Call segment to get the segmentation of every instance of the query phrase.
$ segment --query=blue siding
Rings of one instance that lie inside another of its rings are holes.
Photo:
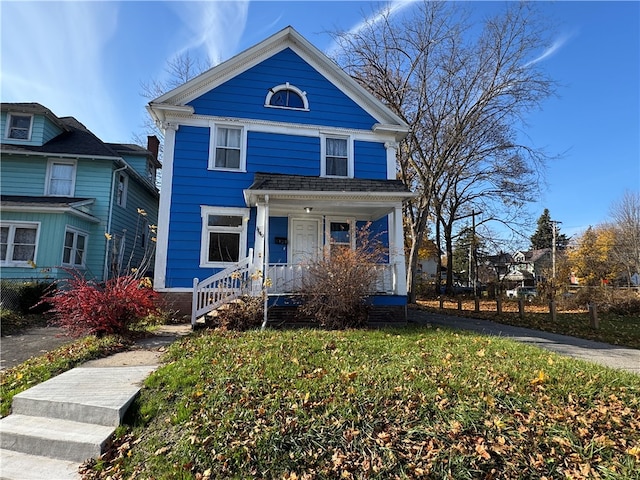
[[[257,132],[248,132],[247,147],[247,170],[251,172],[262,172],[316,176],[320,176],[320,137],[308,137]]]
[[[270,217],[269,226],[269,263],[287,263],[287,251],[288,245],[276,244],[275,241],[276,237],[288,238],[288,217]]]
[[[189,103],[198,115],[225,116],[318,125],[364,129],[370,129],[377,121],[290,49],[287,48],[226,82]],[[287,82],[306,92],[310,112],[265,107],[264,103],[269,89]]]
[[[388,246],[389,244],[389,239],[388,216],[385,216],[371,223],[369,229],[369,238],[374,239],[382,243],[383,245]],[[362,221],[356,221],[356,227],[358,230],[363,228],[368,222]],[[389,263],[389,255],[387,251],[381,260],[381,263]]]
[[[383,179],[387,179],[386,150],[383,143],[377,142],[354,141],[354,178]]]

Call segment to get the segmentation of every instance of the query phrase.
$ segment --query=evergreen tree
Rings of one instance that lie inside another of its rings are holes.
[[[537,231],[530,237],[531,245],[530,249],[535,250],[547,248],[551,248],[553,243],[553,223],[548,209],[544,209],[542,214],[537,221]],[[556,225],[556,246],[557,250],[565,250],[569,240],[564,234],[559,233],[560,229],[558,225]]]

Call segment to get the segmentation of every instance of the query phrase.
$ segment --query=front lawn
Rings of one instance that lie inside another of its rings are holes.
[[[167,363],[150,376],[136,405],[134,418],[110,454],[86,472],[86,478],[150,478],[159,479],[260,478],[308,479],[325,478],[439,478],[456,479],[585,478],[640,479],[640,377],[581,362],[504,339],[423,327],[410,327],[401,329],[336,331],[302,330],[231,333],[212,331],[189,337],[169,348]]]

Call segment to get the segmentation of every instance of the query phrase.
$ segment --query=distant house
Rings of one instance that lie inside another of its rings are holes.
[[[552,266],[552,249],[549,248],[526,251],[516,251],[512,257],[512,261],[508,266],[508,271],[502,278],[503,282],[508,282],[517,283],[524,286],[533,286],[537,283],[543,281],[549,273],[549,270]]]
[[[193,315],[192,321],[223,302],[214,294],[229,285],[239,270],[258,272],[270,279],[269,300],[272,304],[296,293],[307,260],[332,249],[355,248],[357,229],[371,221],[371,233],[379,234],[390,250],[384,262],[376,266],[380,278],[370,298],[375,306],[405,307],[407,294],[402,217],[402,203],[413,195],[396,176],[396,143],[408,133],[408,126],[290,26],[236,56],[149,103],[148,108],[154,120],[165,130],[164,165],[154,286]]]
[[[127,268],[137,266],[147,252],[152,251],[152,231],[157,223],[159,196],[155,183],[156,172],[160,165],[157,159],[159,142],[155,136],[150,137],[147,149],[134,145],[104,143],[73,117],[58,117],[49,109],[37,103],[2,103],[0,122],[1,209],[0,224],[0,264],[3,279],[57,279],[68,276],[64,269],[76,269],[89,279],[102,280],[125,272]]]

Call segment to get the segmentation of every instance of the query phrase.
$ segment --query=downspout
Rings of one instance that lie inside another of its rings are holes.
[[[106,233],[110,234],[112,223],[113,205],[115,192],[115,188],[116,174],[127,169],[128,165],[125,164],[124,166],[120,168],[113,171],[110,195],[109,210],[107,224]],[[107,281],[108,277],[109,251],[110,240],[111,239],[107,238],[105,251],[105,255],[103,273],[103,281]]]
[[[262,288],[263,296],[263,322],[261,328],[263,331],[266,327],[268,316],[268,296],[266,284],[269,261],[269,240],[268,242],[269,234],[269,197],[268,193],[265,197],[265,215],[264,213],[265,222],[263,231],[264,233],[263,266]]]

